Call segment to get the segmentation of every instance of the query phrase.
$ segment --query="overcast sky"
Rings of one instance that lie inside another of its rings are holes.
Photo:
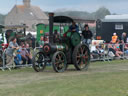
[[[112,12],[110,13],[124,14],[128,14],[128,0],[30,0],[32,1],[32,5],[35,5],[40,6],[41,9],[45,11],[55,11],[59,9],[68,10],[76,10],[92,12],[96,11],[99,7],[105,6],[107,8]],[[22,4],[22,0],[6,0],[1,0],[0,7],[0,13],[4,13],[5,14],[9,12],[16,3],[16,1],[17,1],[17,4],[20,5]]]

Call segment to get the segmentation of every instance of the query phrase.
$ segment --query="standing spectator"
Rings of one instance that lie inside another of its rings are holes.
[[[81,32],[83,33],[82,34],[84,38],[84,41],[82,41],[86,44],[91,44],[91,42],[93,35],[91,31],[89,30],[89,26],[87,25],[84,26],[85,30]]]
[[[122,43],[127,43],[127,35],[124,31],[124,33],[122,33],[121,40]]]
[[[43,48],[42,47],[44,46],[44,37],[42,36],[41,35],[40,40],[38,43],[39,43],[39,47]]]
[[[79,32],[79,28],[74,21],[73,23],[72,21],[72,25],[69,27],[69,31],[74,32]]]
[[[117,34],[115,32],[112,37],[112,43],[116,43],[116,42],[118,38]]]
[[[21,53],[23,64],[27,64],[25,63],[30,64],[32,63],[31,57],[30,59],[29,54],[27,50],[28,49],[26,49],[24,44],[22,44]]]
[[[13,65],[14,59],[14,51],[19,49],[19,47],[17,43],[17,40],[14,36],[11,40],[11,42],[10,42],[8,47],[6,51],[6,59],[7,67],[11,67],[12,63]]]

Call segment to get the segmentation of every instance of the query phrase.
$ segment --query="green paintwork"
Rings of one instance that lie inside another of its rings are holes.
[[[37,27],[37,41],[39,41],[41,36],[43,36],[44,34],[45,29],[44,31],[45,27],[43,24],[38,24]],[[41,32],[42,30],[42,34]]]
[[[0,33],[2,33],[2,28],[0,28]]]
[[[67,34],[67,38],[68,36],[70,38],[72,34],[72,32],[68,32]]]
[[[2,48],[3,41],[0,41],[0,48]]]
[[[49,26],[47,25],[42,24],[38,24],[37,27],[37,41],[39,41],[41,36],[44,36],[46,32],[47,34],[49,31]],[[53,31],[54,33],[55,30],[59,31],[59,26],[54,26]]]
[[[76,46],[79,44],[80,44],[81,40],[81,37],[79,33],[75,32],[68,32],[67,35],[68,38],[71,38],[67,40],[68,45],[70,46],[71,45],[75,47]]]
[[[71,37],[71,42],[74,47],[78,45],[79,43],[80,45],[81,39],[80,34],[76,32],[74,32]]]
[[[13,31],[10,35],[10,37],[15,37],[16,33],[14,32]]]
[[[0,48],[2,48],[2,44],[4,43],[4,38],[3,31],[3,27],[0,27],[0,34],[2,35],[2,39],[0,41]]]
[[[38,24],[37,27],[37,41],[39,41],[41,36],[44,36],[44,34],[49,32],[49,25],[42,24]],[[64,33],[68,31],[69,27],[70,26],[63,26],[63,30],[64,29],[62,33],[59,35],[63,36]],[[53,33],[56,29],[60,34],[60,26],[58,25],[54,25],[53,29]]]

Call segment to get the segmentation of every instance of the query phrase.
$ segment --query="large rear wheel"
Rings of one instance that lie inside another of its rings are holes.
[[[0,51],[0,67],[3,67],[3,58],[4,60],[3,56],[4,58],[3,53],[4,53],[1,49]]]
[[[3,60],[1,56],[0,59],[0,67],[3,67]]]
[[[66,57],[64,53],[60,51],[56,52],[53,56],[52,60],[53,70],[54,68],[55,72],[59,72],[60,73],[65,71],[67,67],[67,62]]]
[[[39,52],[35,54],[32,60],[33,68],[36,72],[40,72],[44,70],[46,66],[45,58],[42,52]]]
[[[73,55],[72,59],[74,60],[72,60],[74,65],[77,70],[83,70],[83,69],[87,70],[90,62],[90,51],[88,47],[86,46],[88,45],[82,44],[78,44],[80,45],[76,46],[76,49],[75,47],[72,57]]]

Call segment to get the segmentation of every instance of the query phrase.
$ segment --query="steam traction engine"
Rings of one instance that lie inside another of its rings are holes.
[[[70,23],[74,21],[70,18],[65,16],[60,16],[54,17],[54,15],[55,14],[51,13],[49,15],[49,24],[50,28],[49,37],[49,43],[44,45],[44,46],[39,52],[35,53],[35,54],[32,61],[33,61],[33,67],[36,72],[38,72],[43,71],[46,66],[47,63],[51,63],[53,67],[53,69],[57,72],[64,72],[67,68],[68,65],[73,64],[77,70],[83,70],[83,69],[87,70],[90,62],[90,51],[87,45],[81,43],[81,37],[79,33],[77,32],[69,32],[69,31],[63,34],[63,36],[60,36],[59,41],[60,42],[53,42],[54,37],[53,30],[53,22],[56,23]]]

